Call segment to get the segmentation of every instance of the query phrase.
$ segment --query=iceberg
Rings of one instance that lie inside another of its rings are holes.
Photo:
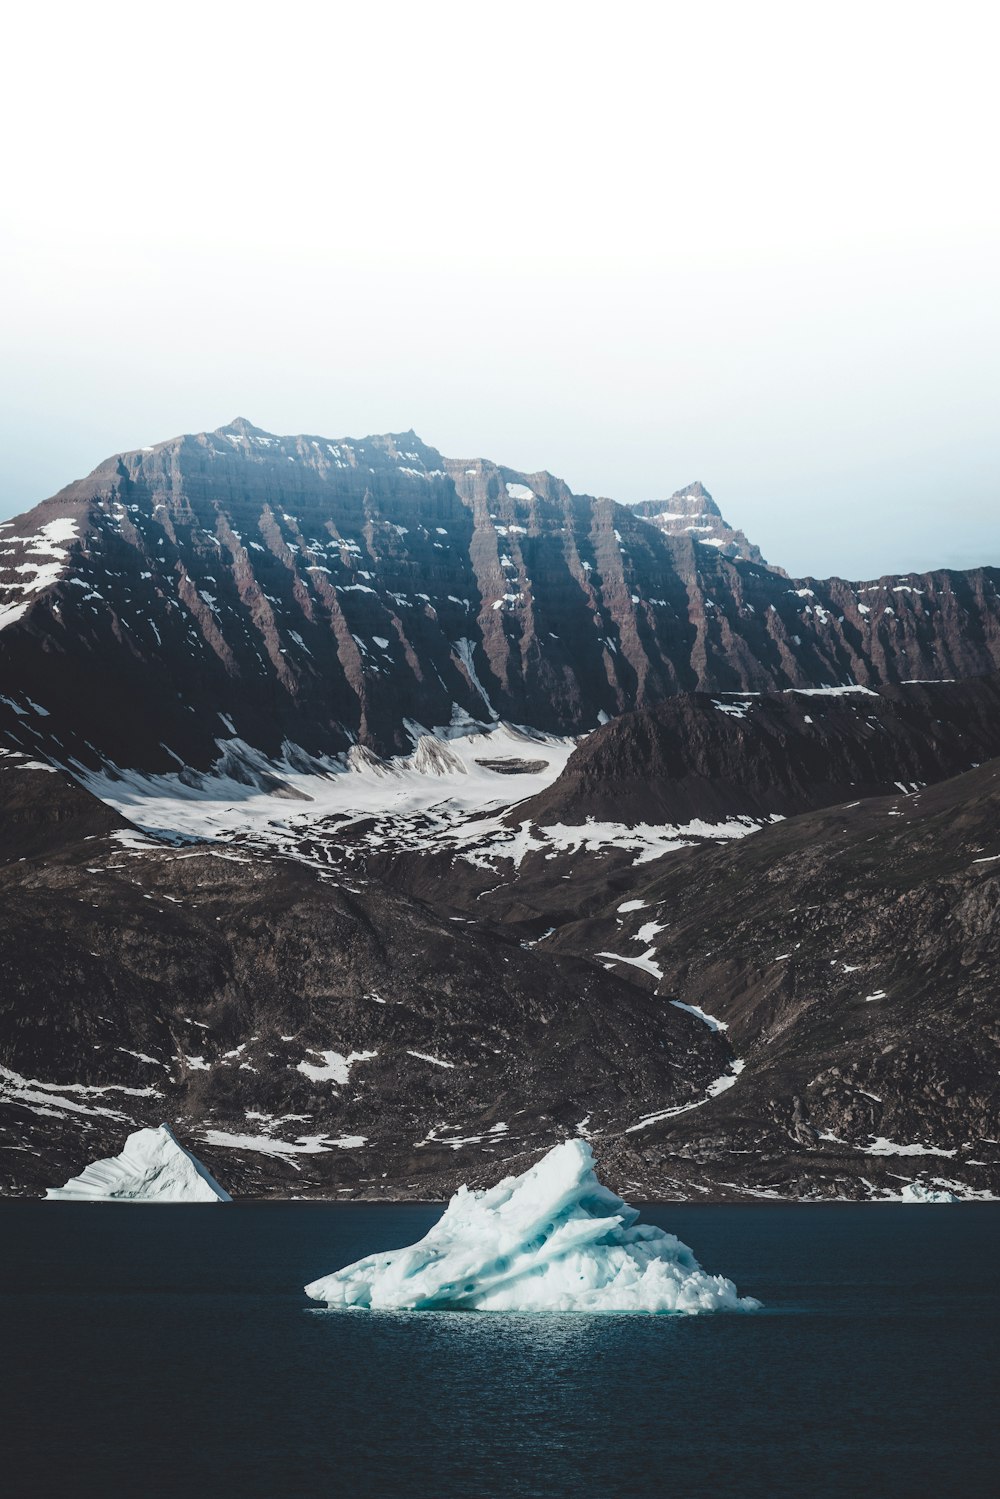
[[[119,1156],[93,1162],[62,1187],[47,1189],[45,1200],[78,1201],[121,1201],[171,1203],[188,1202],[231,1202],[231,1198],[195,1156],[181,1146],[168,1126],[163,1124],[158,1128],[143,1128],[129,1135]]]
[[[523,1312],[636,1312],[686,1314],[756,1310],[761,1304],[751,1297],[741,1298],[731,1280],[704,1272],[689,1248],[667,1231],[635,1222],[640,1214],[598,1181],[590,1144],[577,1138],[557,1145],[523,1175],[509,1177],[487,1191],[457,1190],[439,1221],[418,1244],[369,1256],[305,1286],[306,1295],[331,1307],[396,1310],[453,1309]]]
[[[937,1190],[918,1182],[912,1182],[904,1186],[899,1200],[905,1203],[955,1203],[960,1200],[955,1194],[948,1190]]]

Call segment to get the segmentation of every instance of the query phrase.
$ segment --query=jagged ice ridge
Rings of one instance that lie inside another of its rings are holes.
[[[165,1123],[157,1128],[143,1128],[129,1135],[120,1156],[94,1162],[60,1188],[49,1188],[45,1200],[149,1201],[162,1202],[228,1202],[232,1199],[196,1158],[182,1147]]]
[[[439,1221],[421,1241],[407,1248],[372,1255],[305,1286],[307,1295],[332,1307],[396,1310],[461,1309],[500,1311],[696,1313],[756,1310],[760,1304],[752,1297],[741,1298],[731,1280],[702,1271],[691,1250],[673,1235],[651,1225],[637,1224],[638,1213],[598,1181],[590,1144],[576,1138],[557,1145],[529,1170],[482,1192],[459,1188]]]

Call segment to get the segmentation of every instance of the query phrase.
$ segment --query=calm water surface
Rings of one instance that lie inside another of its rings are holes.
[[[700,1318],[326,1313],[301,1295],[301,1284],[369,1252],[414,1241],[437,1218],[437,1207],[291,1204],[171,1207],[0,1203],[1,1484],[7,1499],[30,1495],[239,1499],[327,1496],[540,1496],[737,1496],[741,1499],[776,1496],[994,1496],[1000,1490],[998,1381],[1000,1206],[670,1206],[643,1213],[690,1244],[702,1263],[766,1302],[763,1314]]]

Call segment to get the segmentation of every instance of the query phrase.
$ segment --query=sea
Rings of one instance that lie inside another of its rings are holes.
[[[759,1313],[692,1317],[451,1312],[330,1312],[306,1299],[301,1285],[370,1252],[411,1243],[436,1221],[440,1206],[300,1203],[166,1205],[0,1202],[0,1490],[6,1498],[98,1496],[103,1499],[358,1499],[608,1498],[730,1499],[996,1496],[1000,1489],[1000,1254],[1000,1205],[666,1205],[643,1209],[643,1218],[680,1235],[701,1262],[765,1304]]]

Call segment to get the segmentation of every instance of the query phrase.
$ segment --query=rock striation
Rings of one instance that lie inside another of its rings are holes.
[[[638,508],[576,493],[548,473],[525,474],[488,461],[449,461],[410,432],[355,440],[275,436],[240,419],[222,428],[117,455],[34,510],[0,527],[0,731],[10,746],[94,769],[105,763],[158,773],[181,766],[207,770],[235,737],[272,756],[288,743],[310,754],[338,754],[356,744],[384,755],[410,751],[410,723],[434,729],[461,719],[508,720],[546,732],[578,735],[627,710],[651,707],[681,692],[769,691],[790,687],[970,676],[1000,667],[1000,573],[990,568],[852,583],[839,580],[793,582],[758,561],[755,549],[734,538],[698,485],[683,492],[685,512],[709,517],[668,533]]]
[[[644,501],[633,505],[634,513],[647,520],[667,535],[694,540],[702,545],[716,548],[720,555],[734,561],[747,561],[763,566],[767,564],[758,547],[750,541],[742,530],[735,529],[726,521],[712,496],[698,480],[673,494],[666,502]]]

